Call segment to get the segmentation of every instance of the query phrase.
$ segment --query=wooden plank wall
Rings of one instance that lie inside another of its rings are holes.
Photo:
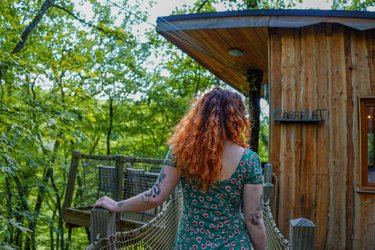
[[[362,32],[337,24],[320,24],[299,29],[271,29],[269,33],[270,104],[270,161],[274,167],[277,178],[277,196],[276,215],[278,224],[283,233],[287,234],[290,219],[304,217],[313,221],[317,226],[317,249],[375,249],[375,193],[362,193],[357,191],[360,175],[360,161],[358,117],[358,96],[375,96],[375,31]],[[274,114],[280,107],[286,111],[301,110],[325,109],[324,114],[326,121],[321,125],[281,124],[274,122]]]

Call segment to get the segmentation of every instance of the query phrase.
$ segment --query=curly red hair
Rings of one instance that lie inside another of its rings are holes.
[[[192,105],[192,107],[182,119],[176,127],[174,133],[168,140],[176,166],[187,179],[193,180],[204,188],[220,180],[222,167],[222,154],[225,141],[229,140],[243,147],[248,147],[250,125],[246,115],[245,107],[240,95],[234,92],[216,87],[214,89],[205,94]]]

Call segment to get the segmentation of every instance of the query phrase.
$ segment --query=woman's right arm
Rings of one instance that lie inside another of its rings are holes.
[[[180,172],[177,168],[165,165],[161,171],[158,178],[152,188],[136,196],[132,197],[128,199],[117,202],[110,198],[105,196],[97,200],[93,206],[96,207],[102,207],[107,209],[112,212],[125,212],[136,211],[134,212],[144,211],[153,208],[162,204],[169,196],[173,191],[177,185],[179,181],[181,176]]]
[[[244,201],[244,212],[243,210],[244,215],[245,223],[249,232],[250,238],[252,243],[255,250],[265,250],[265,228],[263,218],[263,197],[262,184],[246,184],[244,190],[243,203]]]

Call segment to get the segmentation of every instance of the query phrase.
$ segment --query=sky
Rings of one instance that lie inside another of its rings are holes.
[[[167,16],[171,14],[173,10],[177,7],[181,8],[182,6],[186,5],[188,6],[197,0],[155,0],[155,4],[149,11],[149,19],[151,24],[146,24],[149,25],[153,24],[156,25],[156,20],[158,16]],[[330,9],[332,4],[332,0],[303,0],[303,3],[297,3],[295,8],[300,9]],[[75,5],[80,13],[85,14],[88,19],[91,19],[92,15],[92,12],[88,11],[91,7],[89,1],[85,1],[85,3],[83,6]],[[219,6],[215,6],[219,12],[225,10]],[[129,0],[129,2],[139,2],[140,0]],[[78,3],[80,0],[73,0],[73,2]],[[113,2],[118,2],[120,1],[114,0],[110,0]],[[148,0],[142,0],[143,1],[148,4]],[[114,12],[116,12],[116,8],[114,5]],[[103,0],[104,3],[107,0]]]
[[[174,0],[176,1],[168,0],[156,0],[156,4],[150,11],[150,18],[151,22],[156,22],[156,18],[159,16],[167,16],[171,14],[173,9],[176,7],[181,7],[185,4],[186,5],[192,5],[190,4],[196,0]],[[308,9],[312,8],[317,9],[330,9],[332,4],[332,0],[303,0],[303,3],[297,3],[296,9]]]

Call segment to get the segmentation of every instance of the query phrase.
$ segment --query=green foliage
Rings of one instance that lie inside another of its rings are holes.
[[[215,11],[215,8],[220,5],[225,7],[226,10],[237,10],[258,9],[278,9],[293,8],[297,2],[301,2],[304,0],[245,0],[241,1],[235,0],[215,0],[211,1],[203,0],[195,1],[190,11],[193,12],[204,12]]]
[[[375,7],[375,1],[373,0],[333,0],[332,7],[332,9],[336,9],[353,10],[359,10],[364,11],[369,10],[370,7]]]

